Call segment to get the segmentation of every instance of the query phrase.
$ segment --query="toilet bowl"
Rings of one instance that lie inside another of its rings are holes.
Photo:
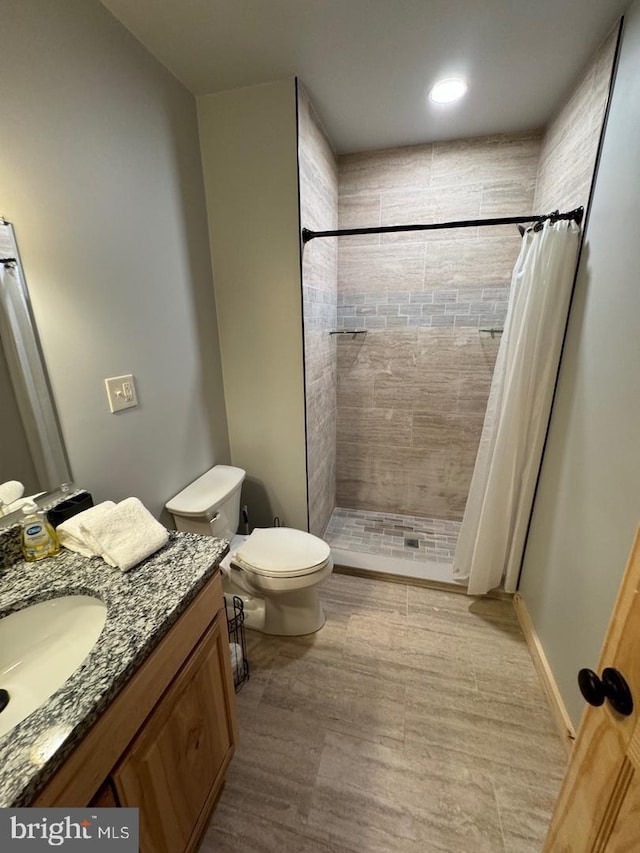
[[[219,465],[209,470],[166,504],[179,530],[231,539],[230,551],[221,564],[224,592],[228,595],[237,595],[243,600],[246,627],[269,634],[289,636],[297,636],[316,632],[323,626],[325,619],[318,595],[318,585],[328,578],[333,569],[330,547],[321,539],[304,531],[291,528],[257,528],[248,536],[237,536],[241,487],[246,473],[242,469]]]
[[[246,626],[270,634],[296,636],[316,632],[323,626],[325,619],[317,592],[318,585],[328,578],[334,568],[329,546],[319,538],[299,530],[282,527],[278,528],[257,528],[249,537],[236,537],[232,542],[230,553],[223,561],[223,568],[228,570],[224,591],[242,595],[245,606]]]

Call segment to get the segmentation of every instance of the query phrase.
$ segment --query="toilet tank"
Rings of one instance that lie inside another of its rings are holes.
[[[213,467],[189,485],[167,503],[166,508],[173,516],[177,530],[231,539],[238,531],[240,506],[241,489],[246,473],[243,469],[231,466],[219,465]]]

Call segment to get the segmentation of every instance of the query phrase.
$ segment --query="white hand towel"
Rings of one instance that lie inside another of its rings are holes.
[[[120,502],[108,512],[82,525],[83,534],[92,536],[100,548],[100,554],[104,560],[110,564],[118,567],[123,571],[127,571],[165,545],[169,537],[168,531],[154,518],[137,498],[131,497]]]
[[[83,531],[82,526],[86,523],[89,528],[92,520],[96,519],[113,509],[117,505],[112,501],[104,501],[76,515],[59,525],[56,530],[61,546],[87,557],[101,556],[100,547],[89,531]]]
[[[0,498],[4,503],[9,504],[20,498],[24,495],[24,485],[18,481],[6,481],[0,485]]]
[[[24,491],[24,485],[17,481],[8,481],[0,484],[0,506],[4,505],[4,513],[13,512],[9,508],[10,505],[22,498]],[[0,514],[3,512],[0,509]]]

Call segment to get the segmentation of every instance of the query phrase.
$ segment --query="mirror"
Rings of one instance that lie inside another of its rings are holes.
[[[60,484],[71,481],[71,474],[32,311],[28,292],[12,224],[0,217],[0,337],[2,344],[0,351],[0,484],[10,480],[17,480],[25,484],[25,495],[44,492],[55,493]],[[13,514],[0,517],[0,529],[14,523],[20,515]],[[38,502],[50,500],[51,495],[42,495]]]

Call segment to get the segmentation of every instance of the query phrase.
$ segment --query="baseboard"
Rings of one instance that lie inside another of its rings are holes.
[[[568,713],[557,684],[532,620],[522,597],[518,592],[513,595],[513,604],[528,647],[537,671],[541,679],[548,703],[562,741],[568,753],[571,752],[575,738],[575,730]]]

